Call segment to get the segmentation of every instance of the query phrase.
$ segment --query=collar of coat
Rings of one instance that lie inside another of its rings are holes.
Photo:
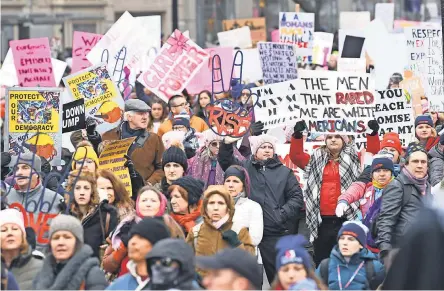
[[[283,165],[278,156],[275,154],[272,158],[262,161],[257,160],[252,154],[251,158],[252,164],[257,168],[261,167],[270,168],[275,168],[280,166]]]

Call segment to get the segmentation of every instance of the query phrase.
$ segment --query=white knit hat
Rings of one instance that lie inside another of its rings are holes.
[[[169,131],[162,136],[162,141],[164,145],[165,149],[167,149],[171,146],[173,142],[177,141],[180,143],[182,143],[185,135],[185,132],[181,131]]]
[[[256,154],[257,151],[262,144],[267,143],[271,144],[273,148],[274,152],[276,152],[276,147],[277,141],[278,141],[276,137],[270,135],[264,134],[257,136],[250,136],[249,139],[252,154]]]
[[[26,233],[24,223],[24,219],[22,213],[16,209],[11,208],[9,209],[5,209],[0,211],[0,224],[2,227],[5,223],[6,224],[12,223],[18,225],[24,234]]]
[[[210,143],[214,141],[222,141],[223,139],[223,137],[217,134],[211,129],[208,129],[203,132],[202,131],[203,139],[204,143],[206,147],[209,147]]]

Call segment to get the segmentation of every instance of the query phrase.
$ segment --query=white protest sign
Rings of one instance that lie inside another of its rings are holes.
[[[296,102],[297,96],[297,80],[292,80],[290,81],[282,82],[264,86],[252,88],[250,91],[258,96],[258,102],[254,109],[256,118],[264,123],[264,129],[269,129],[279,127],[288,123],[289,122],[288,118],[282,118],[282,112],[280,109],[290,102]]]
[[[251,48],[252,48],[252,41],[250,29],[248,26],[243,26],[243,27],[236,29],[231,30],[217,33],[220,46],[223,47],[234,47],[232,48],[238,47],[242,49]]]
[[[360,59],[354,58],[338,58],[337,61],[337,71],[339,72],[360,73],[366,73],[366,59],[364,58],[358,58]]]
[[[263,74],[261,66],[260,58],[258,48],[252,49],[245,49],[241,50],[243,54],[242,78],[243,83],[252,83],[257,81],[263,79]],[[235,55],[237,50],[233,50],[233,58]]]
[[[287,44],[268,42],[260,42],[257,44],[259,53],[263,75],[264,83],[267,84],[271,84],[297,79],[297,64],[294,44]]]
[[[152,63],[159,52],[161,47],[161,15],[153,15],[155,16],[150,16],[136,17],[136,20],[144,25],[144,26],[149,28],[145,33],[145,37],[151,41],[152,46],[145,48],[145,52],[140,56],[140,60],[135,67],[136,67],[136,72],[141,72],[148,68],[151,63]]]
[[[365,34],[364,30],[350,29],[339,29],[338,34],[338,39],[339,57],[340,55],[341,57],[344,46],[345,39],[347,35],[352,36],[365,38]],[[364,46],[361,53],[361,58],[365,57],[365,43],[364,41]]]
[[[175,30],[164,45],[153,63],[139,76],[138,81],[146,87],[152,92],[166,102],[174,95],[181,94],[183,90],[206,62],[210,56],[208,52],[204,50],[191,40],[183,35],[179,30]]]
[[[394,8],[395,4],[393,3],[376,3],[375,10],[375,19],[378,19],[382,21],[386,27],[388,32],[390,32],[393,30],[394,18]]]
[[[335,36],[331,33],[321,32],[314,32],[313,53],[312,63],[317,65],[326,66],[330,57],[331,54],[334,37]]]
[[[369,11],[354,12],[346,11],[342,11],[340,14],[340,23],[339,28],[342,29],[359,29],[357,30],[363,29],[369,24],[371,20],[370,13]]]
[[[440,112],[444,111],[444,98],[443,69],[442,33],[442,29],[437,32],[441,36],[436,36],[429,38],[425,40],[426,56],[425,65],[427,70],[426,71],[425,77],[427,80],[428,87],[427,96],[429,99],[430,106],[433,111],[438,111]]]

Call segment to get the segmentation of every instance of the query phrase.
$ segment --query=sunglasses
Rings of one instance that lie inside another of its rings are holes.
[[[214,141],[210,143],[210,146],[213,147],[219,147],[220,143],[221,142]]]
[[[249,96],[252,94],[250,93],[241,93],[241,96]]]

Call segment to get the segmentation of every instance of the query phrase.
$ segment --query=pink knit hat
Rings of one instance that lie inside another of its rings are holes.
[[[155,216],[158,217],[163,216],[166,210],[167,204],[167,199],[164,194],[160,193],[159,195],[160,203],[159,210]],[[141,213],[139,207],[139,200],[141,195],[138,195],[137,199],[136,200],[136,213],[140,218],[144,218],[144,217]]]
[[[24,223],[24,219],[22,213],[16,209],[11,208],[9,209],[5,209],[0,211],[0,225],[2,226],[5,224],[15,224],[22,230],[23,234],[26,234]]]
[[[276,146],[278,139],[275,137],[270,135],[264,134],[257,136],[250,136],[249,139],[250,144],[251,148],[252,154],[256,154],[257,151],[262,144],[267,143],[271,144],[275,152],[276,152]]]

